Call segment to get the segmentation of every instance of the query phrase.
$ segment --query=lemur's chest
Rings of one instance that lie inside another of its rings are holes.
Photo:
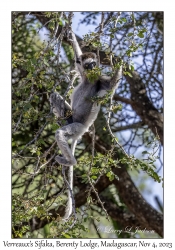
[[[93,97],[97,94],[97,85],[95,84],[90,83],[88,84],[80,84],[74,88],[74,90],[71,96],[71,103],[72,107],[79,105],[85,105],[83,104],[89,105],[93,105],[93,103],[91,99]]]
[[[97,117],[100,107],[101,106],[96,104],[98,103],[93,102],[92,97],[93,97],[98,94],[97,90],[97,86],[90,83],[88,85],[82,84],[79,85],[75,88],[71,97],[71,105],[73,113],[73,121],[75,122],[79,122],[83,124],[88,127],[94,122]]]

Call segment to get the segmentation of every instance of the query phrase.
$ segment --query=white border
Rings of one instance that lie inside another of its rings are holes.
[[[2,243],[2,240],[7,240],[11,242],[17,241],[11,239],[11,234],[10,230],[11,226],[11,156],[11,11],[47,11],[51,10],[86,11],[98,10],[109,11],[115,10],[124,11],[164,11],[165,34],[164,39],[165,43],[164,47],[165,51],[165,108],[164,113],[165,123],[165,155],[164,159],[165,175],[165,191],[164,204],[165,212],[164,223],[165,227],[164,239],[160,240],[144,240],[144,242],[173,242],[175,245],[174,236],[174,230],[175,216],[173,199],[175,179],[174,174],[175,165],[173,157],[175,153],[174,131],[175,125],[175,114],[174,107],[175,93],[174,88],[175,84],[174,75],[174,49],[175,45],[174,38],[174,6],[173,1],[170,1],[166,4],[161,1],[152,0],[142,1],[127,0],[123,1],[110,1],[106,2],[102,1],[64,1],[28,1],[2,0],[0,4],[1,13],[0,18],[0,55],[1,59],[0,74],[1,77],[0,82],[0,117],[1,121],[0,134],[0,147],[1,173],[0,190],[1,194],[0,198],[0,249],[5,249]],[[138,240],[133,240],[129,239],[129,242],[138,242]],[[17,240],[20,242],[25,242],[25,240]],[[122,242],[128,240],[119,240]]]

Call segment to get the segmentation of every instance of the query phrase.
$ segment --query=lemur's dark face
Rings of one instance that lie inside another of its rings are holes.
[[[77,59],[77,63],[81,64],[82,61],[82,67],[85,69],[92,70],[96,65],[97,60],[96,55],[96,54],[91,52],[87,52],[83,54],[82,54],[81,58],[79,58]]]

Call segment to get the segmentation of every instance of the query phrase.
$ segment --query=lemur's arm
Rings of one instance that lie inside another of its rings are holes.
[[[117,89],[121,78],[122,78],[122,66],[119,67],[121,68],[117,68],[112,78],[111,77],[110,85],[110,89],[113,90]]]
[[[75,35],[73,31],[71,31],[71,40],[74,52],[74,56],[76,64],[76,65],[81,76],[83,76],[84,69],[83,68],[81,64],[82,64],[82,58],[81,60],[82,53],[81,49],[78,43]]]
[[[99,80],[100,80],[100,90],[98,94],[100,96],[104,96],[108,91],[112,92],[111,94],[113,95],[115,91],[118,87],[120,82],[120,80],[122,77],[122,66],[119,67],[121,68],[117,68],[114,73],[113,77],[105,76],[106,75],[101,76]]]
[[[75,51],[76,60],[78,60],[82,54],[82,52],[78,43],[75,35],[73,31],[71,31],[72,41],[73,47],[74,53]]]

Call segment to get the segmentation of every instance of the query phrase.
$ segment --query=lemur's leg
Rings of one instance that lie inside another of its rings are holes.
[[[70,147],[69,149],[68,140],[71,139],[76,140],[80,138],[86,131],[87,129],[83,124],[75,122],[75,123],[70,124],[63,127],[57,130],[55,135],[58,146],[60,149],[63,156],[62,157],[58,156],[56,156],[55,160],[60,164],[65,166],[69,166],[76,165],[76,160],[74,156],[73,156]]]
[[[55,115],[56,116],[58,117],[56,118],[62,118],[66,117],[66,113],[69,109],[71,112],[71,108],[70,106],[63,98],[63,97],[56,92],[55,92],[50,95],[50,103],[52,110],[52,111]]]

